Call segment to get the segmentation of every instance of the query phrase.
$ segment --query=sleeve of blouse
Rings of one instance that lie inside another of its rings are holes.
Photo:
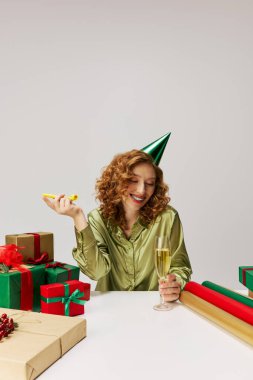
[[[77,231],[75,228],[75,233],[76,237],[77,247],[73,249],[72,253],[74,258],[77,262],[82,272],[86,275],[91,279],[97,281],[108,273],[111,269],[111,264],[108,249],[106,242],[105,233],[105,227],[100,224],[96,219],[89,215],[88,220],[89,223],[87,227],[81,231]]]
[[[171,264],[170,273],[174,273],[176,275],[178,282],[180,282],[182,290],[185,285],[190,279],[192,272],[191,266],[185,245],[184,240],[183,230],[182,225],[178,213],[176,213],[172,224],[170,237],[172,254],[172,260]]]

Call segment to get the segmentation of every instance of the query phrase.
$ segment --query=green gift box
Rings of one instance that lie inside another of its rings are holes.
[[[45,283],[48,284],[56,283],[60,283],[71,280],[79,280],[80,269],[78,267],[63,263],[59,262],[54,262],[52,263],[47,263],[45,266]]]
[[[26,310],[40,311],[40,286],[45,284],[45,270],[44,265],[32,266],[22,265],[19,270],[13,269],[6,273],[0,272],[0,307],[15,309]]]
[[[239,269],[239,281],[250,290],[253,291],[253,266],[240,266]]]

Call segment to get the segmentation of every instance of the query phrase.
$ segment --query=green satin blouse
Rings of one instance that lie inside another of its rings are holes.
[[[77,243],[77,247],[73,249],[73,257],[77,262],[82,272],[90,278],[97,281],[96,290],[103,291],[119,290],[130,291],[139,291],[158,290],[158,277],[155,269],[154,256],[154,242],[155,236],[160,235],[170,234],[172,255],[172,259],[170,272],[175,274],[182,287],[189,281],[192,272],[184,241],[183,231],[179,216],[176,210],[169,205],[166,210],[158,216],[154,222],[147,226],[138,220],[133,226],[131,235],[128,240],[120,227],[113,225],[104,219],[98,208],[88,214],[88,226],[80,232],[75,229]]]

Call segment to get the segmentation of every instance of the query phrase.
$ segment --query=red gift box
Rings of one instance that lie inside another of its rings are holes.
[[[72,316],[84,314],[84,304],[86,300],[90,299],[90,285],[77,280],[72,280],[61,283],[56,283],[47,285],[43,285],[40,287],[41,291],[41,312],[51,314]]]

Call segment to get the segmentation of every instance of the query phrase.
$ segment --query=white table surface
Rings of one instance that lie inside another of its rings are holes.
[[[130,380],[169,379],[234,380],[253,379],[253,348],[208,320],[192,311],[180,303],[176,303],[172,311],[159,312],[152,309],[153,305],[159,301],[159,292],[92,292],[91,300],[85,304],[86,311],[84,317],[87,321],[87,337],[79,343],[39,376],[38,380],[70,380],[74,379],[95,380]]]

